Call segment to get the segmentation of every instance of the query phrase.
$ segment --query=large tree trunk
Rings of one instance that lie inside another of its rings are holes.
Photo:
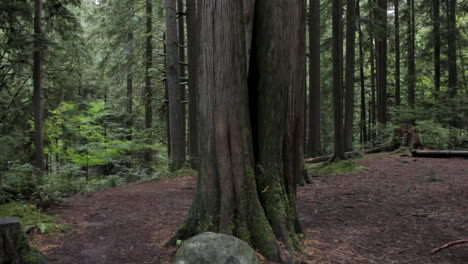
[[[42,54],[43,54],[41,45],[42,33],[41,17],[42,15],[42,0],[35,0],[34,30],[34,40],[33,63],[33,95],[34,117],[35,133],[34,131],[35,154],[35,166],[37,170],[37,174],[36,180],[41,181],[42,174],[45,170],[45,163],[43,143],[43,118],[42,95]]]
[[[299,24],[304,21],[300,14],[303,0],[258,0],[255,6],[255,22],[249,38],[247,10],[242,7],[251,6],[252,1],[202,0],[203,4],[199,16],[201,25],[200,36],[199,87],[199,122],[200,162],[196,196],[188,218],[176,237],[185,238],[204,231],[213,231],[235,235],[251,243],[271,260],[281,260],[280,249],[276,241],[281,241],[288,249],[293,249],[296,241],[295,233],[300,230],[295,205],[296,173],[303,173],[297,160],[300,155],[301,142],[292,142],[291,137],[302,134],[301,120],[303,113],[303,81],[291,80],[300,73],[305,74],[303,62],[305,45],[303,37],[304,27]],[[248,56],[246,42],[250,38],[252,42],[252,53]],[[294,60],[303,57],[300,63]],[[289,105],[293,101],[300,105]],[[299,64],[290,69],[291,64]],[[299,29],[293,32],[290,28]]]
[[[456,53],[456,48],[457,50],[456,41],[456,0],[447,0],[448,6],[448,15],[447,19],[448,25],[448,38],[447,36],[448,44],[448,52],[447,56],[448,60],[448,90],[450,98],[455,98],[457,91],[457,76]]]
[[[376,42],[377,49],[376,53],[377,59],[377,121],[382,124],[387,124],[387,0],[376,0],[379,8],[375,12],[378,23],[380,27],[376,35],[377,44]]]
[[[408,82],[408,105],[413,108],[415,104],[415,84],[416,80],[415,65],[415,37],[414,33],[415,33],[414,25],[415,19],[414,0],[407,0],[408,16],[408,23],[407,21],[408,27],[408,57],[407,61],[408,67],[408,78],[407,76]]]
[[[185,161],[185,120],[183,100],[183,94],[180,83],[179,51],[177,27],[177,17],[176,2],[173,0],[165,0],[166,14],[166,25],[167,29],[166,34],[166,77],[168,88],[169,105],[170,145],[171,145],[170,162],[171,170],[178,170]]]
[[[344,131],[344,137],[345,151],[352,151],[353,149],[354,107],[355,103],[354,102],[355,93],[354,89],[355,79],[355,43],[356,21],[356,0],[347,0],[346,13],[346,56],[345,79],[345,108]]]
[[[399,1],[401,0],[394,0],[394,13],[395,19],[394,23],[395,28],[394,32],[395,42],[395,105],[399,106],[401,102],[401,98],[400,77],[400,34],[399,13]]]
[[[435,84],[434,93],[435,97],[438,98],[440,92],[441,82],[441,77],[440,50],[441,46],[440,33],[440,0],[433,0],[433,45],[434,45],[433,49],[434,53],[434,86]]]
[[[343,129],[344,126],[343,121],[343,76],[342,63],[343,59],[342,38],[342,24],[343,4],[342,0],[337,0],[332,2],[332,26],[333,46],[332,50],[333,72],[333,102],[334,124],[334,150],[336,159],[345,159],[345,151]]]
[[[188,78],[189,114],[189,129],[188,141],[190,162],[193,169],[198,169],[198,144],[197,121],[197,103],[198,99],[197,92],[197,77],[198,57],[199,51],[198,40],[199,28],[197,16],[198,12],[197,7],[197,0],[187,0],[187,22],[188,54],[189,65],[188,66],[188,72],[189,80]]]
[[[152,129],[153,113],[152,101],[153,99],[153,88],[152,84],[151,69],[153,64],[152,33],[152,0],[146,0],[146,42],[145,46],[146,50],[145,57],[145,86],[144,93],[145,125],[145,129]],[[145,154],[145,161],[148,162],[152,160],[152,150],[147,150]]]
[[[321,97],[320,84],[320,0],[309,0],[310,11],[309,16],[309,105],[308,136],[307,153],[309,157],[318,156],[321,152],[321,124],[320,120],[321,112],[321,102],[320,95]]]

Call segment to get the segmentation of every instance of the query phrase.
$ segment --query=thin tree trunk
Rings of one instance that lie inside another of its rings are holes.
[[[344,131],[344,137],[345,151],[353,151],[354,109],[355,104],[354,100],[355,94],[354,88],[355,80],[355,48],[356,16],[356,0],[347,0],[346,15],[346,56],[345,79],[345,108]]]
[[[169,99],[167,79],[167,72],[164,78],[164,88],[165,108],[165,114],[166,126],[167,146],[167,156],[170,157],[171,155],[171,146],[170,142],[171,142],[170,128],[169,107]],[[167,52],[166,37],[166,33],[163,33],[162,40],[163,38],[163,44],[164,64],[164,69],[166,69],[167,65],[167,61],[166,56]]]
[[[35,166],[37,170],[36,180],[40,182],[42,177],[42,174],[45,170],[45,161],[43,143],[43,118],[42,95],[42,47],[41,48],[42,30],[41,20],[42,14],[42,0],[35,0],[34,30],[34,41],[33,64],[33,95],[34,115],[35,133],[34,131],[35,154]]]
[[[462,82],[459,89],[464,88],[465,92],[465,97],[468,96],[467,82],[464,70],[465,68],[464,58],[462,50],[462,44],[460,40],[458,43],[459,52],[458,52],[460,60],[461,72],[461,78]]]
[[[380,27],[376,36],[377,44],[376,42],[377,50],[376,54],[377,58],[377,121],[382,124],[387,124],[387,0],[377,0],[378,6],[380,7],[376,11],[376,18],[380,26]]]
[[[448,55],[447,53],[448,61],[448,89],[450,98],[454,98],[457,93],[457,81],[456,48],[456,0],[447,0],[448,4],[448,15],[447,19],[448,25]]]
[[[152,48],[152,0],[146,0],[146,43],[145,66],[145,85],[144,94],[145,116],[145,129],[152,129],[153,109],[152,104],[153,96],[153,92],[152,79],[151,75],[150,70],[153,67],[152,64],[153,59]],[[145,161],[149,163],[152,159],[152,154],[151,150],[147,150],[145,154]],[[148,140],[151,142],[151,139]]]
[[[321,154],[321,124],[320,119],[321,113],[320,68],[320,0],[309,0],[310,11],[309,20],[309,118],[308,125],[309,129],[308,140],[307,153],[310,158]]]
[[[199,32],[198,19],[197,0],[187,0],[187,26],[188,48],[188,57],[189,61],[188,72],[189,78],[188,82],[189,110],[189,134],[188,139],[190,162],[193,169],[198,169],[198,148],[197,117],[197,73],[199,48],[197,39]]]
[[[336,160],[345,159],[345,151],[343,130],[344,126],[343,121],[343,75],[342,64],[343,52],[341,39],[343,38],[342,33],[342,24],[343,4],[342,0],[337,0],[332,2],[332,25],[333,47],[332,51],[333,71],[333,97],[334,129],[334,146],[335,158]]]
[[[170,163],[171,170],[179,170],[185,161],[185,120],[183,98],[183,92],[181,91],[180,78],[179,53],[177,20],[176,16],[177,12],[176,7],[176,2],[173,0],[165,0],[166,14],[166,25],[167,29],[166,34],[166,74],[167,78],[169,100],[170,138],[171,150]]]
[[[395,26],[394,32],[395,42],[395,105],[398,106],[401,104],[401,93],[400,80],[401,76],[400,67],[400,33],[399,12],[399,1],[401,0],[394,0],[394,10],[395,22],[394,26]]]
[[[370,44],[370,58],[371,70],[370,74],[371,90],[371,97],[369,111],[370,111],[369,115],[369,119],[372,125],[368,128],[372,128],[369,133],[370,139],[374,144],[376,136],[375,130],[376,122],[377,118],[376,117],[376,81],[375,66],[376,58],[375,53],[374,34],[372,30],[372,29],[369,30],[370,38],[369,36]],[[373,13],[371,10],[370,15],[371,19],[373,19]]]
[[[128,130],[127,135],[127,140],[132,140],[133,115],[133,32],[128,33],[129,48],[127,62],[128,63],[127,68],[127,121],[126,125]]]
[[[414,22],[414,0],[407,0],[408,16],[408,72],[408,105],[413,108],[415,104],[415,83],[416,79],[415,70],[415,44],[414,27],[415,27]]]
[[[288,106],[289,108],[288,123],[287,140],[290,151],[286,150],[285,154],[287,159],[284,163],[291,166],[286,166],[285,175],[293,175],[297,178],[292,181],[301,186],[305,185],[304,170],[304,139],[305,117],[304,113],[306,108],[305,100],[306,96],[307,78],[306,45],[306,0],[291,0],[289,15],[289,22],[292,28],[299,28],[298,32],[290,31],[290,45],[291,49],[290,64],[289,92],[288,96],[289,100]],[[295,196],[295,188],[291,194]]]
[[[360,135],[360,141],[363,148],[366,143],[368,138],[367,134],[366,119],[366,107],[365,86],[364,63],[363,39],[363,33],[361,27],[361,22],[360,9],[359,0],[357,0],[356,11],[358,22],[359,51],[360,73],[361,99],[361,106]]]
[[[441,82],[441,76],[440,53],[441,44],[440,35],[440,0],[433,0],[433,28],[434,62],[434,86],[435,84],[434,92],[435,98],[438,98],[440,92]]]

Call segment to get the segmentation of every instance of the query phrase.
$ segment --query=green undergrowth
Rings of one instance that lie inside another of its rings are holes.
[[[184,165],[181,169],[178,170],[171,173],[170,173],[169,177],[174,177],[187,176],[187,175],[191,176],[195,176],[197,175],[197,171],[193,169],[188,165]]]
[[[360,165],[355,162],[356,159],[352,160],[344,160],[336,162],[329,163],[327,162],[315,164],[307,165],[307,169],[314,174],[346,174],[360,171],[365,169],[367,168],[361,165]],[[357,159],[361,159],[363,158],[359,158]]]
[[[20,218],[23,230],[27,230],[36,229],[41,233],[51,235],[68,230],[70,228],[63,223],[55,216],[46,214],[37,209],[34,205],[18,202],[9,202],[0,206],[0,218],[3,217],[14,216]]]

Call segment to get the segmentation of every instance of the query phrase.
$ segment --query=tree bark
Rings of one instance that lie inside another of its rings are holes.
[[[145,125],[145,129],[152,129],[153,109],[152,103],[153,97],[153,92],[152,79],[151,75],[150,70],[153,66],[152,64],[153,60],[153,56],[152,39],[152,4],[152,0],[146,0],[146,35],[146,39],[145,50],[146,48],[145,57],[145,86],[144,93]],[[147,150],[145,154],[145,161],[149,163],[152,159],[152,154],[151,150]]]
[[[407,21],[408,27],[408,67],[408,78],[407,76],[408,82],[408,105],[413,108],[415,104],[415,84],[416,80],[415,65],[415,42],[414,27],[415,27],[414,23],[415,19],[414,14],[415,16],[414,9],[414,0],[407,0],[408,16],[408,23]]]
[[[127,68],[127,120],[126,125],[128,130],[127,135],[127,140],[131,140],[132,138],[133,116],[133,32],[129,32],[128,35],[129,46],[127,62],[128,63]]]
[[[187,0],[187,22],[188,54],[188,58],[189,62],[188,67],[188,72],[189,80],[188,78],[189,113],[189,132],[188,139],[190,162],[193,169],[197,169],[199,160],[198,155],[197,111],[197,103],[198,99],[197,92],[197,78],[198,56],[199,52],[198,39],[199,30],[198,19],[197,0]]]
[[[375,57],[375,52],[374,35],[371,29],[370,32],[370,60],[371,70],[370,74],[371,90],[371,97],[369,111],[369,120],[371,125],[369,126],[370,130],[369,134],[370,140],[373,144],[374,142],[376,137],[375,128],[377,119],[376,116],[377,109],[376,104],[376,81],[375,66],[376,62]],[[372,13],[370,17],[373,17]]]
[[[5,264],[10,263],[15,264],[19,263],[24,264],[35,264],[48,263],[42,255],[31,248],[27,240],[27,238],[21,229],[20,222],[18,217],[5,217],[0,219],[0,245],[2,246],[0,252],[0,263]]]
[[[379,8],[375,11],[376,17],[377,22],[380,27],[376,35],[376,42],[377,50],[376,52],[377,60],[377,121],[382,124],[387,124],[387,0],[376,0]]]
[[[308,136],[307,153],[309,157],[320,155],[321,151],[321,124],[320,119],[321,113],[320,68],[320,22],[320,0],[309,0],[310,11],[309,20],[309,105]]]
[[[361,116],[360,125],[360,141],[362,146],[364,146],[368,139],[367,133],[366,118],[366,103],[365,86],[364,63],[363,37],[363,33],[361,27],[361,22],[360,9],[359,0],[357,0],[356,11],[358,22],[358,27],[359,49],[360,75],[360,86],[361,90],[360,91],[361,107],[360,118]]]
[[[343,57],[342,40],[342,24],[343,4],[342,0],[337,0],[332,2],[332,28],[333,46],[332,50],[333,72],[333,102],[334,124],[334,145],[335,159],[345,159],[345,151],[343,130],[344,126],[343,121],[343,78],[342,61]]]
[[[179,170],[185,161],[185,121],[183,99],[183,94],[181,90],[180,79],[179,53],[177,19],[176,17],[177,13],[176,4],[175,0],[165,0],[166,14],[166,25],[167,29],[166,34],[166,77],[168,88],[169,105],[170,145],[171,145],[170,164],[171,170]]]
[[[344,131],[344,137],[345,151],[353,151],[354,113],[354,101],[355,93],[354,89],[355,79],[355,43],[356,21],[356,0],[347,0],[346,15],[346,57],[345,80],[345,108]]]
[[[454,98],[457,93],[457,81],[456,48],[457,50],[456,41],[456,36],[457,32],[456,27],[456,0],[447,0],[448,6],[448,15],[447,19],[448,27],[448,38],[447,36],[448,44],[448,52],[447,56],[448,60],[448,90],[450,98]]]
[[[33,63],[33,97],[34,119],[35,130],[34,133],[35,155],[35,166],[37,170],[36,180],[41,182],[42,174],[45,170],[45,162],[43,142],[43,118],[42,95],[42,56],[43,54],[41,45],[42,33],[42,24],[41,20],[42,14],[42,0],[35,0],[34,30],[34,40]]]
[[[400,33],[399,12],[399,1],[401,0],[394,0],[394,12],[395,19],[394,23],[395,29],[394,28],[395,48],[395,105],[398,106],[401,104],[401,93],[400,80],[401,76],[400,67]]]
[[[251,6],[252,1],[201,0],[200,17],[201,28],[200,33],[199,87],[199,122],[200,162],[196,196],[187,220],[178,232],[175,238],[185,238],[207,230],[235,235],[257,247],[260,252],[272,260],[279,261],[283,259],[277,240],[281,241],[288,249],[294,249],[297,241],[296,232],[300,231],[295,204],[296,173],[303,173],[295,161],[300,156],[301,142],[292,142],[290,138],[303,132],[300,122],[304,109],[289,102],[302,103],[304,98],[297,94],[304,91],[303,81],[291,80],[300,73],[306,75],[303,60],[305,56],[304,27],[297,23],[304,22],[300,14],[303,0],[260,0],[256,2],[251,36],[247,37],[248,30],[245,21],[248,21],[246,6]],[[246,43],[250,38],[252,42],[251,53],[248,57]],[[302,55],[302,61],[294,61]],[[290,28],[299,29],[291,32]],[[290,68],[293,63],[298,65]]]
[[[434,92],[435,98],[438,98],[440,91],[441,83],[441,79],[440,50],[441,43],[440,36],[440,0],[433,0],[433,41],[434,49],[433,47],[434,55],[434,86],[435,84]]]

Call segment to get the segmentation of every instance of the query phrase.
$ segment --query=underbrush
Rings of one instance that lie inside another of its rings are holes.
[[[23,230],[29,232],[33,231],[37,231],[43,234],[48,234],[50,235],[69,230],[69,227],[63,223],[55,216],[44,213],[37,209],[34,205],[26,203],[20,202],[10,202],[0,206],[0,217],[15,216],[20,218]]]

